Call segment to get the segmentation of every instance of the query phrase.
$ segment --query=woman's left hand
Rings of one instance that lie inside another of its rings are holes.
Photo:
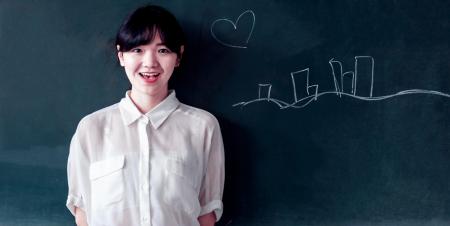
[[[214,212],[213,212],[206,214],[199,217],[198,218],[199,224],[200,222],[200,226],[214,226],[214,225],[216,221],[216,217]]]

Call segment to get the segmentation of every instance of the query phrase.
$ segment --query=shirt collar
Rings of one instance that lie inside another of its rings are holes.
[[[128,126],[136,121],[141,118],[147,118],[151,123],[154,128],[157,129],[179,105],[180,103],[176,97],[174,90],[170,90],[168,96],[160,103],[151,110],[145,114],[142,114],[135,105],[131,99],[129,95],[130,91],[127,91],[124,98],[123,97],[119,104],[119,107],[124,124]]]

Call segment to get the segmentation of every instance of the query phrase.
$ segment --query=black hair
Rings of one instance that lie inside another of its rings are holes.
[[[150,43],[154,38],[156,34],[160,35],[161,40],[165,46],[180,57],[181,55],[181,46],[185,44],[185,36],[181,27],[174,16],[167,10],[159,6],[151,5],[146,5],[148,6],[141,7],[135,10],[124,22],[121,26],[116,36],[116,46],[119,45],[119,51],[124,52],[128,51],[138,46]]]

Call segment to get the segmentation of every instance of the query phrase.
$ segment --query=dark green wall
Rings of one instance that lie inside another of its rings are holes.
[[[221,124],[226,148],[225,212],[220,225],[254,225],[273,226],[304,225],[450,225],[450,32],[449,1],[397,1],[391,0],[293,1],[262,0],[216,1],[173,1],[154,1],[174,12],[187,32],[188,44],[181,70],[175,74],[171,84],[182,102],[205,109],[216,115]],[[84,115],[119,101],[129,86],[122,68],[116,62],[113,41],[117,28],[127,14],[149,1],[108,1],[0,0],[0,225],[73,225],[73,220],[65,206],[67,188],[65,168],[69,142],[78,122]],[[356,93],[351,92],[352,79],[340,83],[339,61],[345,72],[357,72]],[[309,68],[309,95],[306,89],[306,73],[293,73]],[[258,84],[272,84],[269,99],[266,86],[259,88]],[[355,59],[359,56],[371,56],[360,60],[355,70]],[[296,78],[296,98],[290,73]],[[318,95],[314,96],[314,85],[318,85]],[[339,84],[336,89],[332,70]],[[373,68],[373,83],[369,80]],[[373,67],[368,62],[373,59]]]

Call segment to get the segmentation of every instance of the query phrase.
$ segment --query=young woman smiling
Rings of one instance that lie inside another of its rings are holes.
[[[67,206],[75,217],[77,225],[104,226],[129,226],[142,225],[165,226],[213,226],[221,216],[223,207],[222,200],[224,181],[224,154],[222,138],[218,122],[214,116],[207,112],[181,103],[176,99],[175,90],[168,90],[168,83],[175,68],[179,66],[183,54],[185,43],[183,31],[173,15],[161,7],[149,5],[138,9],[126,19],[120,28],[116,38],[117,57],[131,84],[131,88],[120,102],[90,114],[81,120],[71,142],[67,168],[69,188]]]

